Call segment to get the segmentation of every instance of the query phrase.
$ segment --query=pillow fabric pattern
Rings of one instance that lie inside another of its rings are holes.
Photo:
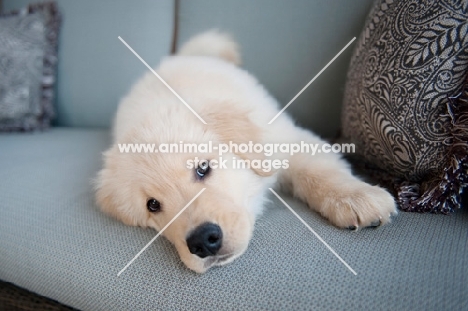
[[[58,34],[60,23],[60,17],[56,4],[51,2],[30,5],[20,11],[0,16],[0,131],[26,131],[48,128],[54,115],[54,87],[56,71]]]
[[[342,139],[356,144],[356,154],[351,157],[384,185],[394,190],[399,208],[405,211],[442,213],[447,214],[460,206],[460,194],[468,182],[468,37],[468,0],[406,1],[378,0],[368,16],[365,27],[360,36],[349,67],[342,114]]]

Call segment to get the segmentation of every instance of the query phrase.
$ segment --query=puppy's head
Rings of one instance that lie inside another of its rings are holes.
[[[247,168],[243,169],[234,169],[233,162],[234,154],[224,154],[225,168],[210,168],[205,160],[219,159],[218,153],[169,153],[121,152],[117,143],[104,154],[104,168],[100,171],[97,181],[97,202],[103,210],[129,225],[151,227],[159,231],[164,230],[163,235],[174,244],[182,260],[188,268],[200,273],[215,265],[222,265],[232,261],[246,250],[253,231],[258,206],[263,196],[264,186],[260,180],[265,173]],[[128,142],[139,143],[178,143],[182,140],[188,143],[189,137],[181,137],[181,130],[168,128],[152,131],[134,129],[128,137]],[[244,122],[232,119],[228,122],[216,123],[214,119],[209,120],[214,124],[223,124],[210,128],[202,127],[190,129],[190,141],[196,143],[212,141],[216,144],[220,138],[230,140],[226,133],[233,133],[237,137],[243,131],[226,129],[227,124]],[[203,192],[182,212],[183,208],[205,188]],[[199,163],[193,162],[196,158],[200,159]],[[248,134],[250,128],[244,128]],[[198,120],[193,122],[198,125]]]

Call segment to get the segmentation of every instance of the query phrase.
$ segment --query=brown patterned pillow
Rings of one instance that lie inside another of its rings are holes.
[[[371,173],[394,190],[400,209],[407,211],[449,213],[460,206],[460,193],[468,182],[468,1],[443,0],[439,1],[406,1],[378,0],[367,19],[365,28],[360,37],[349,68],[342,117],[342,137],[356,144],[356,158]]]
[[[56,73],[58,32],[60,23],[60,17],[55,2],[31,4],[20,11],[0,16],[0,131],[26,131],[45,128],[50,126],[50,122],[54,115],[54,86]]]

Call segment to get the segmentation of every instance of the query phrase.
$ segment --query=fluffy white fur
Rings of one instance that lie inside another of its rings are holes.
[[[338,154],[297,154],[291,157],[285,154],[276,154],[268,159],[289,160],[290,168],[267,172],[256,169],[213,169],[204,180],[196,180],[194,170],[186,168],[187,160],[195,158],[208,159],[218,158],[218,154],[169,154],[119,153],[117,143],[202,143],[212,140],[214,144],[232,141],[238,143],[292,143],[302,141],[320,144],[325,142],[309,131],[297,127],[285,112],[269,126],[268,122],[277,114],[279,105],[252,75],[236,66],[240,61],[239,48],[230,37],[216,31],[211,31],[195,37],[186,44],[178,55],[164,58],[156,71],[208,124],[203,124],[150,72],[143,76],[120,103],[114,126],[114,144],[104,155],[104,166],[97,178],[97,202],[103,210],[129,225],[148,226],[160,231],[203,187],[207,189],[163,233],[176,247],[182,261],[192,270],[202,273],[212,266],[226,264],[242,254],[246,249],[252,236],[255,220],[262,210],[269,187],[278,185],[307,204],[337,226],[342,228],[370,226],[377,221],[384,225],[396,211],[393,198],[382,188],[365,183],[352,175],[347,163]],[[207,222],[218,224],[223,231],[223,243],[218,255],[201,258],[191,253],[186,244],[187,235],[196,227]],[[161,202],[162,212],[152,213],[146,209],[147,198],[155,198]],[[267,159],[263,154],[227,154],[223,156],[231,162],[233,157],[248,159]]]

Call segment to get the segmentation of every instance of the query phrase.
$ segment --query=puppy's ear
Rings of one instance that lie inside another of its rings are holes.
[[[118,154],[114,154],[112,148],[104,153],[104,168],[98,174],[95,180],[96,198],[96,202],[103,212],[121,221],[127,225],[136,226],[146,226],[146,219],[145,210],[132,205],[139,202],[139,198],[135,198],[136,194],[129,179],[123,178],[124,174],[118,169],[120,160]]]
[[[250,120],[248,111],[238,111],[238,108],[222,109],[227,108],[220,105],[216,108],[212,108],[206,116],[206,120],[209,126],[223,142],[228,144],[231,142],[238,145],[243,144],[248,144],[251,140],[253,144],[262,143],[262,131],[260,127],[255,124]],[[266,156],[262,153],[243,153],[239,152],[235,154],[241,158],[241,159],[249,161],[258,160],[262,161],[266,159]],[[259,176],[265,177],[273,175],[276,171],[272,169],[268,171],[261,169],[250,167]]]

